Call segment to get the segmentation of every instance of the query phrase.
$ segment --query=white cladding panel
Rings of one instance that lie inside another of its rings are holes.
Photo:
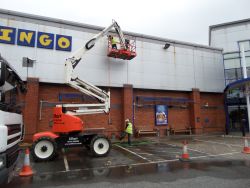
[[[226,52],[239,51],[238,42],[239,41],[246,40],[250,40],[250,22],[245,22],[241,23],[238,23],[236,24],[219,26],[211,29],[211,34],[210,45],[214,47],[216,47],[223,48],[225,53]]]
[[[164,41],[161,42],[138,37],[136,42],[137,48],[137,57],[130,61],[119,60],[107,57],[107,36],[96,43],[95,47],[90,50],[83,56],[82,60],[78,65],[75,71],[80,78],[99,86],[108,86],[121,87],[125,84],[132,84],[134,88],[189,91],[193,88],[198,88],[202,91],[213,92],[222,92],[224,88],[224,71],[221,51],[217,50],[197,47],[191,45],[175,44],[171,46],[166,50],[163,49]],[[4,44],[0,43],[0,52],[14,67],[20,74],[24,80],[27,76],[32,77],[38,77],[41,82],[60,83],[64,83],[64,62],[66,58],[70,56],[70,52],[66,52],[62,51],[43,49],[35,47],[26,47],[15,45]],[[45,25],[38,22],[35,24],[24,18],[20,21],[17,19],[2,18],[0,13],[0,25],[23,29],[66,35],[72,36],[72,52],[84,45],[94,34],[83,28],[77,29],[67,27],[62,23],[58,28],[53,22]],[[28,69],[22,66],[22,57],[28,57],[37,60],[33,67]]]

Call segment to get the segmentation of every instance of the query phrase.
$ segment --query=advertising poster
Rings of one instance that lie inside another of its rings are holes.
[[[167,105],[156,105],[155,108],[156,125],[167,125],[168,123],[168,109]]]

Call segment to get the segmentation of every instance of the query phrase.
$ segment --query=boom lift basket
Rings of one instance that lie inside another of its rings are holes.
[[[107,56],[110,57],[126,60],[130,60],[136,57],[136,43],[135,38],[131,38],[126,37],[126,41],[127,39],[129,42],[129,43],[125,45],[127,45],[127,49],[122,46],[120,42],[116,43],[117,49],[113,48],[112,49],[112,44],[110,38],[108,38],[108,52]],[[115,36],[114,36],[112,37],[117,37]]]

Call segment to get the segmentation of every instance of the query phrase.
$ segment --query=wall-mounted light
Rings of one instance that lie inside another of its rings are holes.
[[[23,57],[23,62],[22,60],[23,64],[23,67],[33,67],[33,65],[36,60],[33,60],[27,57]]]
[[[163,48],[164,49],[166,50],[167,49],[171,46],[170,45],[169,43],[166,43]]]

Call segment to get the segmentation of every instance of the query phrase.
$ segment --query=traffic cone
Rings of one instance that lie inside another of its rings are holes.
[[[25,177],[26,176],[32,176],[33,174],[32,167],[31,169],[30,163],[30,159],[29,155],[30,153],[28,147],[25,152],[24,165],[22,169],[19,174],[19,176]]]
[[[182,161],[190,161],[189,155],[188,152],[187,144],[188,144],[186,140],[183,142],[183,151],[182,155],[180,159]]]
[[[248,145],[248,141],[246,137],[244,137],[244,147],[242,152],[246,154],[250,154],[250,147]]]

